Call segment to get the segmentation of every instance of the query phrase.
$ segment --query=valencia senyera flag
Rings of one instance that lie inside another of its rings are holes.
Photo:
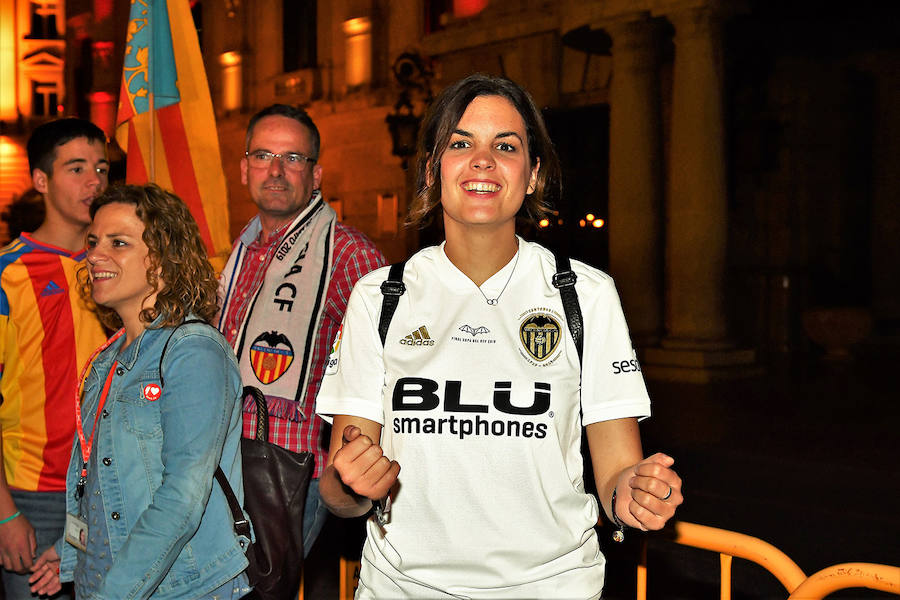
[[[132,0],[126,40],[125,58],[118,110],[116,137],[120,146],[127,152],[126,183],[153,182],[174,192],[186,202],[198,223],[206,246],[217,267],[221,267],[230,250],[226,183],[222,167],[215,120],[203,62],[188,0]]]

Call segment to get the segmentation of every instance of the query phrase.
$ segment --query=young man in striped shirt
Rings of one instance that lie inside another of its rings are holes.
[[[49,122],[36,128],[27,145],[33,185],[44,196],[46,215],[41,225],[32,234],[24,233],[0,251],[0,457],[4,466],[0,474],[0,557],[6,600],[32,599],[28,583],[29,570],[35,556],[62,536],[65,520],[65,479],[75,429],[74,392],[79,372],[93,350],[105,341],[105,335],[92,310],[80,299],[75,273],[84,258],[85,231],[90,223],[89,208],[91,201],[107,187],[109,165],[104,132],[88,121],[71,118]]]
[[[319,192],[323,169],[318,163],[320,140],[318,129],[304,110],[276,103],[250,118],[240,175],[259,211],[241,233],[220,279],[223,308],[217,325],[236,350],[244,384],[259,387],[268,399],[270,441],[295,452],[310,451],[315,455],[316,465],[307,500],[304,519],[304,551],[307,555],[322,527],[328,512],[318,494],[318,478],[328,459],[321,433],[323,422],[315,415],[315,401],[333,342],[340,327],[352,287],[360,277],[385,263],[382,253],[360,232],[338,222],[335,214]],[[256,425],[253,401],[244,406],[244,436],[253,437]]]

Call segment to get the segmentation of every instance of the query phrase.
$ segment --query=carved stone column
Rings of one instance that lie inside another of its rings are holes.
[[[727,331],[724,308],[725,255],[727,239],[727,198],[720,26],[717,16],[706,8],[693,8],[668,16],[675,26],[675,57],[672,108],[672,119],[666,259],[666,337],[664,347],[719,348],[726,345]]]
[[[639,20],[619,21],[603,26],[613,39],[612,56],[612,79],[610,87],[609,230],[610,271],[615,279],[629,324],[633,343],[640,347],[658,344],[662,322],[662,171],[661,126],[657,64],[657,28],[652,20],[645,18]]]
[[[660,348],[648,349],[644,356],[649,376],[698,381],[745,374],[755,358],[753,350],[737,350],[729,340],[724,302],[728,224],[725,140],[723,105],[723,75],[721,33],[721,16],[715,11],[703,5],[673,10],[665,15],[675,27],[675,57],[673,77],[672,122],[665,238],[665,336]]]

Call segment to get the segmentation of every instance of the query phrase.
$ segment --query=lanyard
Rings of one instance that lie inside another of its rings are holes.
[[[79,440],[83,463],[75,494],[79,500],[83,494],[86,481],[88,463],[92,448],[93,440],[97,425],[108,395],[117,365],[117,361],[114,361],[107,376],[100,396],[90,437],[86,440],[82,419],[81,407],[82,403],[82,389],[86,375],[96,357],[105,350],[124,334],[124,328],[122,328],[97,349],[93,353],[85,365],[80,375],[76,389],[75,398],[76,430]]]

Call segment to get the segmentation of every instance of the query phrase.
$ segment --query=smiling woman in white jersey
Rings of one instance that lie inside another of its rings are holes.
[[[559,165],[539,113],[527,92],[509,80],[474,74],[446,89],[434,102],[424,123],[417,162],[417,195],[409,220],[419,224],[434,214],[442,217],[446,242],[410,257],[402,277],[405,287],[382,345],[379,322],[386,268],[367,275],[355,287],[318,399],[318,413],[333,420],[330,461],[321,481],[322,497],[336,515],[364,515],[375,502],[379,510],[369,521],[357,598],[600,598],[605,564],[594,529],[601,506],[616,524],[647,530],[661,528],[682,501],[681,480],[672,469],[673,458],[659,453],[643,459],[637,421],[650,415],[649,401],[612,279],[597,269],[572,260],[584,326],[583,368],[559,292],[551,283],[556,269],[553,253],[516,235],[516,218],[538,220],[550,211],[545,196],[559,181]],[[599,500],[584,492],[581,429],[586,428]]]

